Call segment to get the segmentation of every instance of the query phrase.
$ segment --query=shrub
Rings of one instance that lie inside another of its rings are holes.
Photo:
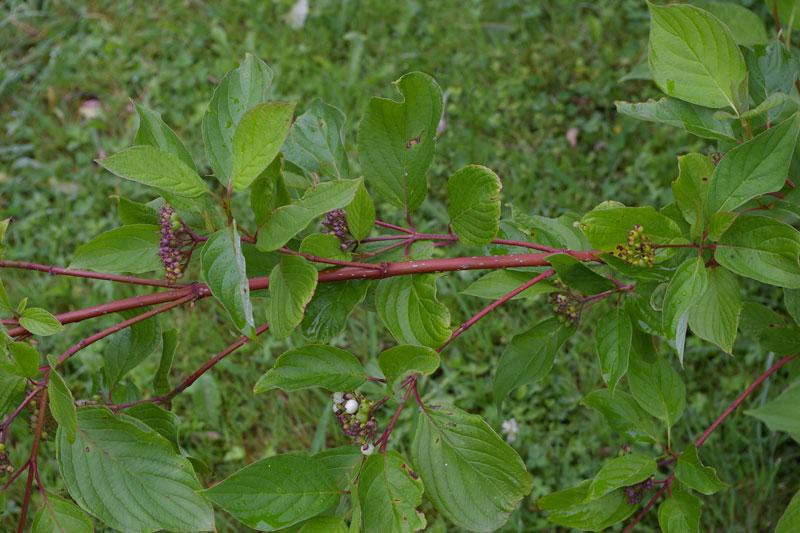
[[[721,4],[650,6],[649,73],[666,98],[642,103],[617,102],[619,113],[680,128],[716,143],[716,151],[679,156],[672,203],[659,209],[606,201],[582,216],[542,217],[513,205],[503,218],[500,177],[486,167],[471,164],[453,172],[446,185],[448,228],[436,234],[416,230],[443,111],[443,92],[431,77],[415,71],[396,81],[397,99],[372,98],[358,127],[358,162],[349,161],[341,111],[317,99],[295,120],[295,104],[270,100],[273,71],[252,55],[224,77],[212,97],[202,123],[202,136],[216,183],[203,178],[181,140],[154,112],[138,105],[139,129],[133,146],[97,162],[112,174],[147,187],[155,199],[145,204],[121,197],[117,214],[124,224],[78,247],[68,268],[5,260],[0,266],[152,287],[158,290],[57,315],[10,299],[0,283],[0,309],[4,313],[0,373],[0,457],[7,487],[25,477],[19,528],[25,528],[35,483],[43,497],[32,523],[34,530],[92,530],[92,517],[117,530],[213,531],[215,505],[253,529],[348,530],[411,531],[426,527],[423,498],[457,528],[484,531],[500,528],[532,487],[532,479],[518,453],[481,418],[447,403],[423,399],[422,384],[437,377],[442,352],[469,329],[510,299],[548,296],[553,312],[510,339],[494,370],[492,388],[498,412],[513,390],[546,378],[562,345],[579,329],[593,332],[604,387],[584,399],[628,445],[605,463],[593,479],[540,498],[536,504],[556,526],[598,531],[627,520],[629,531],[658,503],[658,521],[663,531],[698,531],[702,496],[727,487],[697,453],[715,429],[770,377],[795,359],[800,337],[800,234],[792,225],[800,215],[800,193],[792,180],[800,123],[796,54],[790,47],[794,3],[779,2],[774,9],[778,39],[769,40],[757,17],[745,9]],[[264,458],[204,490],[194,470],[203,466],[181,450],[171,401],[237,349],[265,334],[282,341],[299,329],[305,341],[283,353],[253,385],[255,395],[322,387],[332,393],[330,410],[352,444],[311,454],[301,450]],[[700,436],[685,443],[672,438],[686,406],[686,389],[677,367],[683,364],[687,333],[732,354],[740,331],[780,358],[746,388]],[[176,384],[170,378],[179,332],[161,329],[157,315],[208,298],[215,299],[241,337]],[[377,355],[377,366],[331,343],[359,305],[374,311],[396,344]],[[449,309],[437,299],[437,274],[465,270],[487,270],[466,292],[491,302],[460,326],[452,328]],[[112,344],[94,397],[75,400],[63,375],[64,364],[84,348],[109,336]],[[766,405],[747,412],[773,429],[800,439],[800,385],[793,383]],[[117,312],[121,320],[66,348],[60,355],[43,358],[32,338],[59,334],[70,324]],[[123,377],[158,349],[161,361],[145,396],[117,400],[112,393]],[[61,479],[70,498],[47,491],[39,476],[39,459],[44,439],[55,429],[54,445]],[[22,413],[30,414],[31,447],[21,465],[5,444],[14,431],[25,431]],[[765,285],[782,288],[785,302],[781,313],[742,297]],[[395,430],[405,409],[415,409],[406,456],[399,454]],[[794,496],[776,531],[794,531],[800,527],[800,496]],[[267,291],[265,309],[253,306],[251,292]],[[594,323],[582,319],[590,308],[602,309]],[[375,201],[394,222],[377,219]],[[509,420],[504,429],[511,441],[516,428]]]

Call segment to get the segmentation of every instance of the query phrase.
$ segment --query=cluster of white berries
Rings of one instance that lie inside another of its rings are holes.
[[[369,455],[373,453],[374,449],[373,441],[377,423],[370,413],[373,402],[355,393],[334,392],[332,396],[332,408],[345,434],[361,445],[361,450],[364,455]]]
[[[501,427],[502,433],[506,435],[506,442],[512,443],[516,441],[517,436],[519,432],[519,426],[517,422],[514,418],[503,421]]]

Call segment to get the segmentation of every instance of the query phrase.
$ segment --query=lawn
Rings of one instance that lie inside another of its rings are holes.
[[[250,52],[265,60],[275,72],[277,98],[296,101],[300,113],[317,97],[340,108],[347,115],[346,138],[355,162],[356,126],[371,95],[395,97],[391,82],[415,69],[432,75],[447,93],[446,128],[440,137],[429,181],[432,194],[419,213],[420,231],[446,231],[441,191],[449,174],[469,162],[493,168],[504,182],[503,197],[532,214],[553,215],[584,211],[604,200],[661,206],[671,201],[669,183],[677,176],[676,154],[710,150],[712,146],[666,127],[634,121],[615,113],[614,100],[640,101],[658,94],[649,81],[619,81],[644,58],[648,24],[647,5],[637,0],[531,2],[526,0],[454,1],[312,0],[305,26],[296,30],[286,21],[293,1],[200,2],[60,1],[23,2],[10,0],[0,8],[0,216],[13,218],[5,257],[66,266],[76,247],[98,233],[117,226],[117,196],[150,200],[93,162],[132,143],[137,123],[132,101],[159,111],[209,173],[199,123],[218,79]],[[567,344],[547,381],[517,390],[498,414],[491,399],[492,366],[510,338],[550,312],[544,299],[514,302],[465,335],[444,354],[441,375],[423,386],[425,399],[448,395],[463,409],[485,414],[499,432],[502,421],[514,418],[521,429],[514,443],[534,477],[533,491],[505,528],[509,531],[545,531],[553,529],[533,504],[538,497],[592,477],[604,460],[624,445],[596,415],[578,404],[585,394],[602,386],[592,340],[578,335]],[[301,341],[299,332],[283,343],[269,338],[236,353],[175,401],[183,448],[207,467],[202,480],[207,485],[262,457],[307,448],[318,450],[347,442],[332,418],[327,397],[322,392],[252,395],[253,383],[285,349]],[[737,413],[702,451],[732,489],[704,499],[702,531],[763,531],[772,527],[800,483],[800,449],[784,434],[774,434],[752,419]],[[771,361],[755,344],[740,342],[732,356],[691,342],[686,356],[687,410],[674,438],[688,440],[696,436]],[[32,273],[2,272],[10,295],[31,294],[31,303],[59,313],[136,293],[132,288]],[[174,372],[182,376],[236,336],[214,303],[206,301],[163,320],[182,331]],[[358,309],[346,331],[334,341],[370,362],[391,340],[373,312]],[[107,342],[87,348],[66,372],[71,387],[78,398],[100,393],[98,377]],[[478,274],[458,273],[439,279],[440,296],[459,324],[486,303],[459,294]],[[117,401],[137,397],[159,363],[155,357],[135,370],[113,393]],[[10,529],[18,518],[19,483],[0,512],[0,529]],[[68,337],[76,340],[114,321],[109,317],[69,327]],[[59,490],[54,459],[42,465],[43,483],[52,490]],[[59,353],[67,341],[61,336],[42,340],[43,352]],[[446,531],[448,524],[427,506],[430,531]],[[221,511],[217,515],[219,531],[236,531],[239,525]],[[753,295],[766,303],[781,298],[778,291]],[[380,205],[378,211],[397,223],[398,214]],[[749,406],[764,402],[770,393],[766,388]],[[657,517],[652,512],[643,525],[654,529]],[[46,442],[45,455],[54,458],[52,442]],[[743,2],[765,12],[760,2]],[[398,438],[409,425],[398,425]]]

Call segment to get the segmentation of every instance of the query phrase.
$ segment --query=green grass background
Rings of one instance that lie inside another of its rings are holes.
[[[264,59],[275,70],[277,95],[297,101],[301,112],[315,96],[341,108],[348,115],[347,138],[355,162],[355,126],[372,95],[395,96],[391,82],[410,70],[422,70],[434,76],[448,93],[447,122],[430,175],[431,195],[418,216],[420,229],[440,231],[446,227],[440,196],[447,176],[465,163],[481,163],[494,169],[504,182],[503,199],[531,213],[550,215],[585,210],[606,199],[661,206],[670,201],[669,184],[677,172],[676,156],[691,150],[710,150],[707,144],[665,127],[639,123],[615,114],[613,100],[639,100],[658,95],[649,83],[617,81],[642,59],[647,36],[647,8],[639,0],[595,1],[456,0],[387,2],[380,0],[313,0],[305,27],[294,31],[284,20],[292,1],[199,2],[67,1],[9,2],[0,7],[0,213],[14,218],[7,257],[64,265],[79,244],[117,224],[114,195],[148,201],[147,193],[100,170],[92,160],[130,145],[137,126],[130,100],[157,110],[185,141],[196,160],[205,166],[199,124],[216,82],[249,51]],[[511,303],[468,332],[444,354],[442,375],[423,384],[425,398],[451,398],[461,408],[485,414],[499,430],[499,421],[514,416],[522,428],[515,444],[534,477],[533,493],[507,524],[508,531],[553,531],[535,507],[535,498],[589,477],[625,443],[577,402],[602,384],[590,338],[593,315],[584,316],[584,331],[569,342],[547,381],[517,391],[498,418],[491,405],[491,375],[507,340],[548,313],[542,302]],[[213,467],[202,479],[208,484],[259,458],[276,453],[345,443],[330,420],[327,398],[321,393],[251,395],[253,382],[286,347],[302,341],[299,335],[282,344],[269,339],[238,351],[176,402],[184,448]],[[800,483],[797,445],[739,412],[711,439],[700,454],[732,488],[716,496],[704,498],[703,531],[765,531],[772,527]],[[706,345],[692,344],[686,358],[687,409],[674,434],[680,447],[689,442],[769,363],[767,354],[742,341],[732,358]],[[2,273],[12,297],[31,296],[31,304],[59,312],[133,294],[132,288],[38,274]],[[174,376],[182,376],[235,336],[217,306],[207,300],[163,320],[182,330]],[[373,313],[359,310],[338,342],[371,361],[391,340]],[[68,382],[79,397],[93,394],[105,346],[100,343],[82,352],[68,370]],[[458,324],[486,303],[458,296],[476,273],[456,273],[442,278],[438,288]],[[71,341],[114,321],[105,318],[68,327],[68,334],[42,341],[43,351],[60,352]],[[133,373],[118,395],[135,394],[136,386],[146,389],[157,360],[152,359]],[[44,446],[43,480],[49,490],[60,490],[51,441]],[[0,517],[0,529],[10,528],[19,514],[19,483]],[[100,116],[88,119],[79,112],[87,99],[100,100]],[[17,465],[26,452],[24,423],[14,427],[23,444],[12,447]],[[448,526],[426,506],[430,529],[442,531]],[[228,516],[218,513],[219,531],[240,530]],[[755,406],[781,388],[774,384],[747,403]],[[401,423],[391,443],[401,447],[409,425]],[[574,148],[564,136],[570,127],[580,131]],[[767,303],[779,299],[779,291],[758,296]],[[641,530],[655,527],[653,511]],[[391,220],[397,213],[380,211]]]

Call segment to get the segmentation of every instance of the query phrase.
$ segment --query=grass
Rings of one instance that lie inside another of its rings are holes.
[[[616,116],[613,100],[640,100],[657,94],[646,82],[619,83],[619,78],[641,60],[647,33],[647,9],[641,1],[527,2],[522,0],[406,2],[312,0],[310,17],[302,30],[292,30],[283,19],[292,2],[128,2],[65,1],[7,2],[0,9],[0,212],[16,219],[9,235],[9,257],[66,265],[75,247],[95,234],[116,226],[114,195],[145,198],[131,186],[99,170],[92,160],[130,144],[136,127],[130,99],[158,110],[183,138],[196,160],[205,163],[199,126],[205,105],[218,79],[250,50],[275,69],[278,96],[298,101],[300,111],[316,96],[341,108],[348,115],[347,140],[355,156],[355,127],[371,95],[394,96],[391,82],[407,71],[422,70],[434,76],[448,93],[447,128],[439,142],[430,180],[432,196],[421,212],[422,230],[444,228],[439,192],[449,173],[469,162],[493,167],[504,181],[504,199],[529,212],[550,215],[584,210],[606,199],[661,206],[671,201],[668,184],[676,174],[675,155],[708,147],[680,133]],[[514,416],[522,429],[515,444],[535,477],[533,495],[509,522],[508,531],[552,530],[533,504],[534,498],[594,475],[602,461],[625,444],[577,402],[601,383],[591,342],[580,334],[568,344],[547,381],[520,389],[497,417],[491,402],[492,367],[510,338],[548,313],[542,303],[522,302],[503,308],[448,349],[440,376],[423,384],[425,398],[451,398],[461,408],[486,414],[495,423]],[[203,482],[218,480],[250,461],[276,453],[345,443],[328,417],[327,399],[320,393],[251,395],[253,381],[295,338],[281,344],[268,338],[235,354],[175,402],[185,450],[212,467]],[[704,500],[703,530],[756,531],[773,526],[800,481],[796,445],[739,413],[703,448],[702,459],[717,467],[732,489]],[[766,356],[745,341],[733,357],[692,344],[684,371],[690,401],[674,438],[684,444],[699,433],[750,380],[766,367]],[[31,294],[31,303],[58,312],[132,294],[132,289],[51,277],[3,272],[11,295]],[[234,337],[213,303],[206,301],[191,310],[171,315],[163,323],[182,330],[175,375],[183,375]],[[338,342],[371,361],[390,339],[373,313],[360,309]],[[84,352],[69,370],[69,384],[85,397],[95,392],[104,346],[99,344]],[[460,273],[441,279],[439,289],[457,324],[484,304],[458,295],[475,274]],[[122,395],[147,386],[156,363],[153,359],[132,373]],[[107,318],[69,328],[70,339],[113,321]],[[19,511],[12,493],[0,525],[10,527]],[[43,470],[46,487],[59,490],[54,463]],[[99,99],[100,114],[87,117],[85,101]],[[220,512],[219,531],[235,531],[238,527]],[[44,350],[59,351],[65,341],[61,338],[42,342]],[[447,526],[427,508],[431,529]],[[579,131],[573,147],[565,135],[572,127]],[[396,443],[410,427],[399,424]],[[644,523],[655,526],[655,512]]]

